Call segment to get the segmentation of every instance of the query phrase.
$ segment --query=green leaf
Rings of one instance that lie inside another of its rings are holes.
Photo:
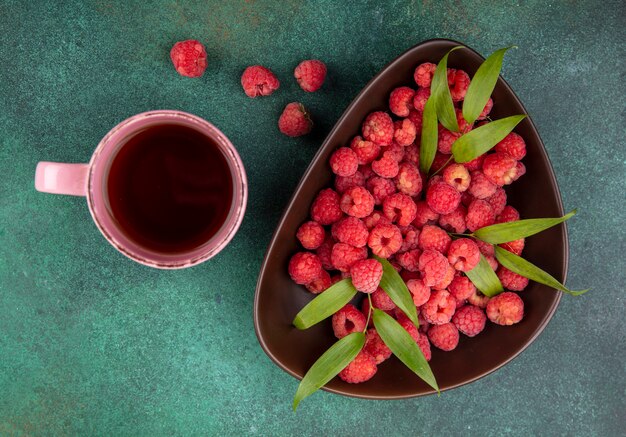
[[[437,150],[438,134],[437,117],[435,103],[433,98],[430,96],[425,105],[423,113],[420,152],[420,168],[423,173],[427,175],[432,165]]]
[[[373,309],[373,321],[376,329],[381,338],[394,354],[401,361],[418,376],[439,393],[438,385],[430,367],[421,350],[415,341],[405,329],[394,319],[383,311],[378,309]]]
[[[304,307],[295,317],[293,323],[300,330],[306,329],[314,325],[332,315],[348,303],[356,295],[357,291],[348,277],[336,283],[317,296]]]
[[[499,279],[484,256],[481,253],[479,264],[473,269],[465,273],[467,276],[476,287],[479,290],[486,296],[492,297],[504,291],[503,287]]]
[[[476,128],[469,132],[464,134],[455,141],[452,146],[452,152],[455,162],[460,163],[468,162],[488,151],[509,134],[515,127],[520,122],[527,116],[525,115],[515,115],[490,122],[482,126]]]
[[[586,293],[589,289],[574,291],[567,288],[552,276],[538,267],[526,260],[500,247],[496,246],[495,251],[496,258],[501,265],[515,273],[534,281],[562,291],[569,294],[576,296]]]
[[[496,85],[501,70],[503,58],[506,51],[516,46],[512,46],[497,50],[488,57],[480,66],[472,78],[463,102],[463,115],[466,121],[471,125],[477,119],[485,107]]]
[[[383,268],[383,275],[379,285],[387,294],[391,299],[407,316],[418,328],[419,326],[417,311],[412,296],[407,287],[406,284],[392,265],[387,260],[374,255],[374,258],[382,264]]]
[[[450,53],[458,49],[463,48],[462,46],[456,46],[449,51],[440,61],[434,73],[431,85],[431,96],[434,100],[438,119],[443,126],[449,130],[454,132],[458,132],[459,128],[453,101],[452,100],[448,84],[447,73],[447,60]]]
[[[577,210],[573,210],[561,218],[549,218],[527,219],[510,222],[502,223],[484,227],[477,230],[473,233],[475,237],[487,243],[496,244],[504,243],[513,241],[533,235],[563,222],[567,220],[576,214]]]
[[[302,400],[312,394],[327,383],[346,367],[358,354],[364,346],[366,338],[364,333],[360,332],[354,332],[341,339],[328,349],[312,366],[301,381],[294,397],[293,406],[294,412]]]

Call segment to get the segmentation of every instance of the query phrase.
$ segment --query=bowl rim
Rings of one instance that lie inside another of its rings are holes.
[[[277,236],[287,217],[287,212],[292,208],[312,170],[314,164],[318,159],[339,127],[352,111],[355,106],[362,100],[369,89],[375,86],[382,75],[390,66],[412,55],[414,51],[425,46],[444,43],[454,46],[461,46],[484,60],[483,56],[472,48],[458,41],[444,38],[435,38],[423,41],[409,48],[384,66],[379,71],[361,90],[346,108],[311,159],[309,165],[301,177],[276,226],[264,255],[255,290],[253,313],[255,333],[261,347],[265,353],[278,367],[298,380],[303,378],[285,365],[271,352],[262,335],[259,320],[259,297],[261,286],[261,282],[269,263],[268,255],[277,243]],[[534,334],[525,342],[521,348],[508,358],[485,372],[471,378],[444,388],[440,392],[448,391],[474,382],[498,370],[516,358],[529,347],[544,330],[551,320],[558,306],[563,295],[562,291],[554,290],[557,296],[541,324],[537,326]],[[539,151],[547,164],[549,177],[556,188],[556,206],[560,216],[564,214],[563,202],[554,170],[546,149],[533,121],[525,107],[506,80],[500,75],[498,80],[522,109],[523,114],[527,115],[531,130],[538,139],[541,146]],[[434,390],[413,394],[391,395],[372,395],[356,394],[343,390],[321,386],[322,390],[332,393],[354,398],[374,400],[390,400],[407,399],[426,396],[438,393]],[[564,284],[567,277],[569,261],[569,245],[567,233],[567,223],[562,222],[561,232],[564,243],[563,247],[564,255],[561,271]]]

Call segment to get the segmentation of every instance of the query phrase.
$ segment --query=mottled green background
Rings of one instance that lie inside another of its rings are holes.
[[[624,2],[608,1],[439,2],[361,1],[330,2],[200,1],[83,1],[1,1],[0,6],[0,359],[0,434],[55,435],[360,435],[618,435],[625,423],[624,235],[625,165],[624,120]],[[568,285],[595,288],[584,298],[565,297],[549,327],[522,356],[487,378],[437,397],[388,402],[356,400],[320,392],[304,402],[296,415],[289,404],[298,383],[271,363],[257,343],[252,324],[253,292],[262,257],[284,205],[321,141],[350,101],[376,72],[405,49],[434,36],[462,40],[484,54],[511,43],[520,47],[507,56],[503,74],[525,103],[548,147],[567,208],[579,207],[580,214],[570,222],[571,260]],[[243,226],[232,243],[216,259],[186,271],[158,271],[132,263],[107,244],[91,221],[84,199],[40,194],[33,189],[33,173],[38,160],[86,162],[99,139],[120,120],[141,111],[166,108],[186,110],[211,120],[232,139],[247,166],[251,195]],[[174,72],[167,55],[174,41],[196,37],[207,45],[210,65],[202,79],[184,79]],[[310,107],[317,123],[315,133],[301,140],[280,136],[275,123],[284,104],[295,99]],[[244,96],[238,81],[243,67],[257,62],[272,68],[282,80],[280,91],[268,98],[252,100]],[[319,93],[303,94],[292,78],[293,67],[303,58],[318,57],[329,64],[328,81]]]

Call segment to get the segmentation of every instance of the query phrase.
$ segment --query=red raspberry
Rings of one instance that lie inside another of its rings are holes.
[[[511,325],[517,323],[522,320],[524,312],[524,304],[521,298],[517,294],[510,292],[504,292],[492,298],[487,305],[486,309],[487,317],[494,323],[501,325]]]
[[[415,342],[418,342],[419,338],[419,334],[418,330],[411,320],[404,314],[405,313],[398,309],[395,311],[395,315],[399,324],[408,332]]]
[[[426,360],[426,361],[430,361],[432,356],[431,347],[430,343],[426,334],[424,333],[419,333],[419,337],[418,338],[417,343],[420,349]]]
[[[313,124],[309,114],[301,103],[293,102],[287,105],[284,110],[279,119],[278,124],[280,132],[291,137],[298,137],[307,134],[311,131]]]
[[[475,242],[479,248],[480,252],[485,256],[493,256],[495,252],[494,246],[491,244],[484,242],[481,240],[476,239]]]
[[[485,255],[485,257],[487,261],[492,269],[492,270],[497,271],[499,264],[497,261],[494,256],[491,256]]]
[[[413,100],[413,107],[419,112],[423,113],[424,108],[427,101],[431,93],[430,88],[419,88],[415,93]]]
[[[391,144],[394,133],[394,127],[392,119],[387,113],[380,111],[374,112],[368,115],[363,124],[362,128],[363,138],[366,140],[371,141],[381,146],[387,146]]]
[[[427,181],[426,187],[428,188],[436,183],[442,183],[443,181],[443,177],[440,175],[432,175]]]
[[[487,296],[482,294],[479,290],[474,288],[474,293],[467,298],[468,303],[484,309],[487,305],[491,298]]]
[[[478,247],[474,241],[468,238],[459,238],[451,243],[448,252],[448,262],[457,270],[465,272],[472,270],[480,262],[480,252]]]
[[[318,223],[314,221],[309,221],[302,224],[295,235],[305,249],[314,250],[320,247],[324,241],[325,237],[325,232],[323,227]]]
[[[422,250],[426,250],[430,249],[439,251],[443,254],[447,253],[451,243],[451,238],[446,231],[435,225],[425,225],[422,229],[419,238],[419,246]]]
[[[384,215],[381,211],[374,210],[371,215],[363,219],[364,222],[369,230],[373,229],[376,225],[381,224],[389,225],[393,223],[386,217]]]
[[[419,229],[421,229],[424,225],[429,224],[436,224],[440,215],[431,210],[427,203],[424,201],[420,201],[416,203],[416,217],[413,222],[413,225]]]
[[[471,195],[478,199],[485,199],[493,195],[497,191],[498,186],[492,182],[480,171],[472,171],[470,175],[471,179],[470,184],[468,191]]]
[[[363,140],[361,136],[355,136],[350,143],[350,147],[356,154],[360,165],[368,164],[375,160],[378,156],[380,152],[380,146],[370,141]]]
[[[398,174],[395,179],[396,186],[399,191],[410,196],[416,196],[422,191],[422,179],[418,169],[413,163],[407,162],[400,163]]]
[[[462,111],[461,109],[456,108],[455,111],[460,133],[463,134],[469,132],[473,129],[473,124],[471,124],[467,123],[467,122],[463,116]]]
[[[374,199],[370,192],[365,187],[353,187],[345,191],[341,198],[340,205],[342,211],[351,216],[359,218],[364,218],[371,214],[374,208]]]
[[[516,181],[517,180],[526,173],[526,168],[523,163],[522,163],[518,161],[516,164],[516,173],[513,179],[513,181]]]
[[[376,362],[375,358],[365,351],[361,351],[351,363],[337,375],[344,381],[348,383],[361,383],[369,380],[376,374],[377,370]]]
[[[399,165],[397,161],[388,153],[384,153],[381,158],[372,162],[371,166],[373,171],[378,175],[385,178],[394,178],[398,174],[399,170]]]
[[[335,191],[329,188],[321,191],[317,196],[312,205],[310,214],[313,220],[323,225],[329,225],[341,219],[343,215],[340,206],[340,197]]]
[[[389,296],[382,288],[378,287],[376,291],[371,294],[371,298],[373,306],[384,311],[390,311],[396,308],[396,306]]]
[[[298,284],[304,285],[313,281],[321,276],[323,271],[321,262],[315,254],[308,252],[297,252],[290,260],[288,270],[292,280]]]
[[[464,98],[470,83],[470,77],[465,71],[461,70],[456,70],[454,76],[453,84],[450,87],[450,92],[453,101],[457,102],[463,100]]]
[[[371,168],[371,164],[364,164],[366,165],[361,165],[360,164],[358,172],[359,170],[363,175],[366,181],[372,177],[376,176],[376,175]]]
[[[431,295],[431,288],[425,285],[422,279],[410,279],[406,284],[408,289],[412,296],[414,304],[419,307],[425,304],[429,299]]]
[[[343,194],[346,190],[355,186],[365,186],[365,178],[361,172],[357,170],[352,176],[345,177],[341,176],[336,176],[334,185],[336,190],[339,194]]]
[[[294,76],[302,89],[307,92],[315,92],[321,87],[325,79],[327,71],[326,65],[322,62],[318,60],[304,60],[294,69]]]
[[[526,155],[526,146],[523,138],[519,135],[517,133],[511,132],[501,141],[495,146],[495,151],[500,153],[504,153],[508,155],[514,159],[518,161],[522,160]]]
[[[485,120],[491,111],[493,106],[493,102],[492,98],[489,98],[483,110],[480,115],[479,114],[478,120]]]
[[[476,171],[481,169],[485,156],[484,154],[483,154],[472,160],[464,163],[461,165],[464,165],[468,170],[470,172]]]
[[[333,172],[337,175],[347,177],[354,175],[358,168],[358,159],[356,153],[351,149],[347,147],[340,147],[330,156],[330,165]]]
[[[452,266],[448,265],[446,272],[443,278],[437,283],[432,287],[435,289],[442,290],[447,288],[450,284],[454,278],[457,272]]]
[[[444,169],[442,176],[443,181],[454,187],[457,191],[462,192],[466,191],[469,187],[470,183],[470,175],[468,171],[462,164],[453,163]]]
[[[415,219],[416,213],[416,206],[411,197],[401,193],[395,193],[388,196],[383,200],[383,212],[387,218],[401,226],[408,226]]]
[[[464,276],[456,276],[448,287],[449,293],[458,301],[462,301],[467,299],[471,296],[477,292],[475,287],[468,277]]]
[[[499,246],[510,252],[511,252],[519,256],[521,255],[525,245],[525,240],[526,239],[523,238],[509,242],[500,244]]]
[[[383,156],[388,156],[390,157],[400,164],[404,157],[405,147],[400,145],[394,141],[392,144],[384,148]]]
[[[418,266],[421,273],[425,285],[429,286],[433,286],[444,280],[448,272],[449,263],[444,255],[438,251],[429,249],[423,251],[419,259],[419,264]]]
[[[352,265],[358,261],[363,260],[367,258],[367,250],[365,247],[357,248],[345,243],[337,243],[332,246],[331,259],[334,269],[344,272],[349,272]]]
[[[307,290],[314,294],[318,294],[324,291],[332,285],[332,281],[330,275],[327,271],[323,270],[321,276],[306,285]]]
[[[491,206],[488,202],[484,200],[476,199],[469,205],[466,217],[466,224],[468,229],[473,232],[480,228],[494,224],[495,220],[495,215]]]
[[[395,88],[391,93],[389,99],[389,107],[392,113],[399,117],[407,117],[409,113],[412,108],[412,102],[415,91],[407,86]]]
[[[420,279],[422,275],[418,272],[411,272],[407,270],[402,269],[399,273],[401,278],[402,278],[405,283],[413,279]]]
[[[511,271],[503,266],[500,266],[497,271],[497,275],[504,288],[509,290],[516,291],[523,291],[528,285],[529,279],[525,277]]]
[[[459,332],[456,326],[452,323],[446,323],[444,324],[436,325],[429,328],[428,337],[433,346],[444,351],[451,351],[457,347],[459,340]]]
[[[461,197],[460,193],[452,186],[444,182],[433,183],[427,190],[426,195],[426,200],[431,210],[439,214],[448,214],[454,211],[460,203]]]
[[[369,234],[368,230],[364,223],[358,218],[348,216],[333,224],[331,230],[332,235],[338,242],[350,244],[355,247],[362,247],[366,245]]]
[[[394,139],[397,144],[401,146],[408,146],[414,143],[416,136],[416,128],[413,122],[407,118],[396,121],[394,124]]]
[[[413,122],[416,128],[416,131],[419,136],[420,132],[421,134],[423,121],[423,117],[422,113],[415,110],[411,110],[407,118]]]
[[[373,293],[377,289],[383,274],[383,268],[381,263],[373,259],[365,259],[367,260],[358,261],[353,264],[350,269],[350,272],[353,284],[356,289],[364,293]]]
[[[417,166],[419,166],[419,159],[420,161],[419,152],[419,146],[415,145],[410,145],[405,148],[405,153],[404,157],[405,161],[411,162]]]
[[[483,172],[486,178],[493,183],[499,186],[508,185],[513,182],[517,173],[517,161],[508,155],[503,153],[495,153],[487,155],[483,163]]]
[[[444,170],[450,162],[450,160],[451,156],[449,155],[444,154],[440,152],[436,152],[436,153],[435,157],[431,166],[431,173],[436,172],[438,172]]]
[[[465,232],[466,228],[466,224],[465,219],[467,212],[464,206],[460,204],[452,213],[440,216],[438,224],[442,228],[450,232],[459,233]]]
[[[367,330],[366,337],[366,342],[364,347],[364,351],[372,356],[375,360],[376,364],[380,364],[389,358],[392,354],[392,352],[389,348],[383,341],[377,332],[375,328],[372,328]]]
[[[368,241],[368,245],[374,254],[382,258],[388,258],[399,250],[402,244],[402,236],[400,231],[397,226],[390,224],[377,224],[371,231]]]
[[[437,148],[440,153],[447,155],[451,154],[452,145],[461,135],[460,133],[452,132],[447,129],[440,124],[438,127],[438,141]]]
[[[207,66],[207,54],[204,45],[196,40],[186,40],[175,43],[170,52],[170,57],[176,70],[180,75],[193,78],[202,76]]]
[[[462,193],[461,194],[461,204],[466,207],[470,205],[473,200],[477,199],[467,191],[466,191]]]
[[[400,252],[404,252],[415,249],[419,248],[419,235],[420,231],[410,225],[405,227],[401,228],[401,230],[403,237],[403,242],[401,247]]]
[[[320,260],[324,269],[331,270],[334,268],[331,259],[332,248],[335,242],[331,236],[328,236],[324,241],[320,247],[316,250],[316,254]]]
[[[241,83],[245,93],[249,97],[253,98],[259,96],[268,96],[278,89],[280,84],[274,73],[265,67],[258,65],[246,67],[241,78]]]
[[[496,216],[500,214],[504,209],[506,205],[507,200],[507,196],[505,191],[502,187],[498,187],[495,193],[491,196],[485,199],[492,207],[493,211]]]
[[[467,301],[465,300],[456,300],[456,310],[457,310],[461,308],[467,304]],[[455,313],[456,315],[456,312]]]
[[[396,260],[401,267],[406,270],[411,272],[415,272],[419,271],[418,264],[421,253],[420,249],[413,249],[408,251],[400,253],[395,256]]]
[[[498,216],[495,223],[504,223],[509,222],[516,221],[520,219],[520,215],[518,211],[513,207],[508,204]]]
[[[431,82],[436,69],[436,65],[432,63],[427,62],[419,65],[414,72],[414,80],[418,86],[426,88],[430,88]]]

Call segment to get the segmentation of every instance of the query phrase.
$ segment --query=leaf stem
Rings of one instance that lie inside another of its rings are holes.
[[[442,166],[429,176],[429,177],[433,177],[434,176],[443,169],[452,161],[453,157],[453,155],[450,155],[450,157]]]
[[[367,296],[369,303],[369,310],[366,324],[365,325],[365,329],[364,327],[363,333],[366,333],[370,320],[372,312],[372,307],[373,307],[370,293],[368,293]]]

